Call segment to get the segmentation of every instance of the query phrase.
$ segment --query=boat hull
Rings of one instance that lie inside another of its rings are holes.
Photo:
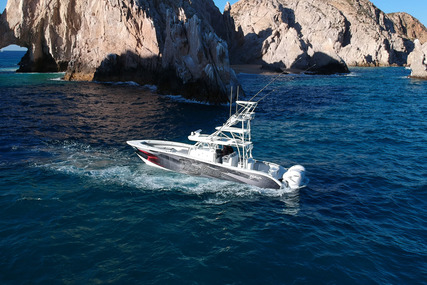
[[[200,160],[184,155],[177,153],[177,154],[150,147],[145,148],[132,146],[136,149],[136,154],[146,163],[149,165],[168,170],[195,176],[214,178],[249,184],[262,188],[280,189],[283,183],[263,172],[234,167],[225,166],[219,163],[213,163]]]

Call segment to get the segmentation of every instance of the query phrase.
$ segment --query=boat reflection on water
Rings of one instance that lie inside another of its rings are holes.
[[[288,192],[281,195],[280,200],[280,201],[284,203],[285,206],[283,210],[283,213],[289,215],[294,216],[298,214],[300,210],[300,195],[299,190],[295,190],[297,191]]]

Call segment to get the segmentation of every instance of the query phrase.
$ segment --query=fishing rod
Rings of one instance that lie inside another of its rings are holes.
[[[285,83],[280,84],[275,88],[266,94],[256,102],[252,102],[252,100],[256,97],[266,88],[274,82],[282,75],[287,71],[285,70],[284,69],[281,73],[276,76],[266,85],[253,96],[248,102],[251,102],[256,104],[245,105],[241,105],[239,109],[238,106],[238,96],[239,86],[237,86],[237,90],[236,97],[237,95],[236,106],[236,113],[232,116],[237,116],[244,111],[249,112],[253,111],[252,108],[255,109],[258,103],[269,95],[275,91]],[[232,119],[231,111],[232,113],[232,101],[233,89],[231,86],[230,103],[230,108],[229,113],[230,111],[229,119],[216,131],[209,136],[212,137],[218,135],[221,131],[222,133],[223,129],[227,127],[231,123],[227,123]],[[306,69],[303,73],[307,71],[315,66],[315,64]],[[291,91],[286,92],[287,93]],[[232,125],[235,123],[231,124]]]
[[[248,101],[250,102],[256,97],[264,90],[278,79],[285,73],[288,71],[284,70],[281,73],[276,76],[266,85],[253,96]],[[269,92],[257,101],[255,102],[258,103],[261,101],[269,95],[278,89],[281,85],[285,84],[286,83],[281,83],[283,84],[280,84],[275,88]],[[301,73],[305,73],[317,65],[316,64],[312,64],[314,65],[310,66]],[[244,109],[242,106],[242,108],[238,110],[237,107],[237,103],[236,106],[236,114],[243,110]],[[230,103],[230,117],[231,115],[231,101]],[[299,58],[295,63],[299,61],[302,58]]]
[[[257,96],[266,88],[274,82],[283,74],[287,71],[285,70],[282,71],[282,72],[275,77],[266,85],[253,96],[249,101],[251,101]]]
[[[284,84],[283,82],[282,84],[280,84],[274,89],[269,92],[256,102],[258,103],[272,93],[278,89],[279,89],[280,86]],[[283,72],[280,74],[275,78],[273,79],[275,80],[271,82],[260,91],[254,96],[252,97],[250,101],[254,98],[266,87],[273,82],[280,76],[285,72]],[[315,64],[313,64],[313,65],[309,67],[305,70],[302,72],[304,73],[308,71],[315,66],[317,65]]]
[[[275,81],[283,74],[287,71],[286,70],[285,68],[283,71],[274,78],[265,86],[254,95],[249,101],[251,101],[257,96],[267,87],[273,83]],[[301,60],[301,57],[300,57],[292,64],[294,64]],[[259,99],[258,103],[260,101]],[[304,72],[306,72],[305,70]]]

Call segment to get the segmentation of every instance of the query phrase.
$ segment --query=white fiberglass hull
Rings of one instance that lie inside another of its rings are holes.
[[[278,189],[291,186],[288,182],[283,183],[279,180],[286,171],[283,167],[273,164],[268,164],[273,166],[274,173],[261,171],[234,166],[230,166],[220,163],[203,160],[189,155],[192,145],[167,141],[149,140],[127,141],[127,143],[135,149],[138,156],[148,165],[160,168],[190,175],[221,179],[253,185],[262,188],[267,188]]]

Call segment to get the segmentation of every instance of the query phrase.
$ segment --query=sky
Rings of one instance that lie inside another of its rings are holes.
[[[404,0],[406,1],[398,0],[370,0],[374,5],[381,10],[386,13],[399,12],[405,12],[412,15],[420,21],[423,25],[427,27],[427,0]],[[228,0],[213,0],[221,12],[222,12]],[[0,10],[2,13],[6,6],[7,0],[0,0]],[[237,0],[229,0],[230,3],[233,4],[237,2]],[[16,49],[16,45],[15,47],[9,47],[9,49]]]

